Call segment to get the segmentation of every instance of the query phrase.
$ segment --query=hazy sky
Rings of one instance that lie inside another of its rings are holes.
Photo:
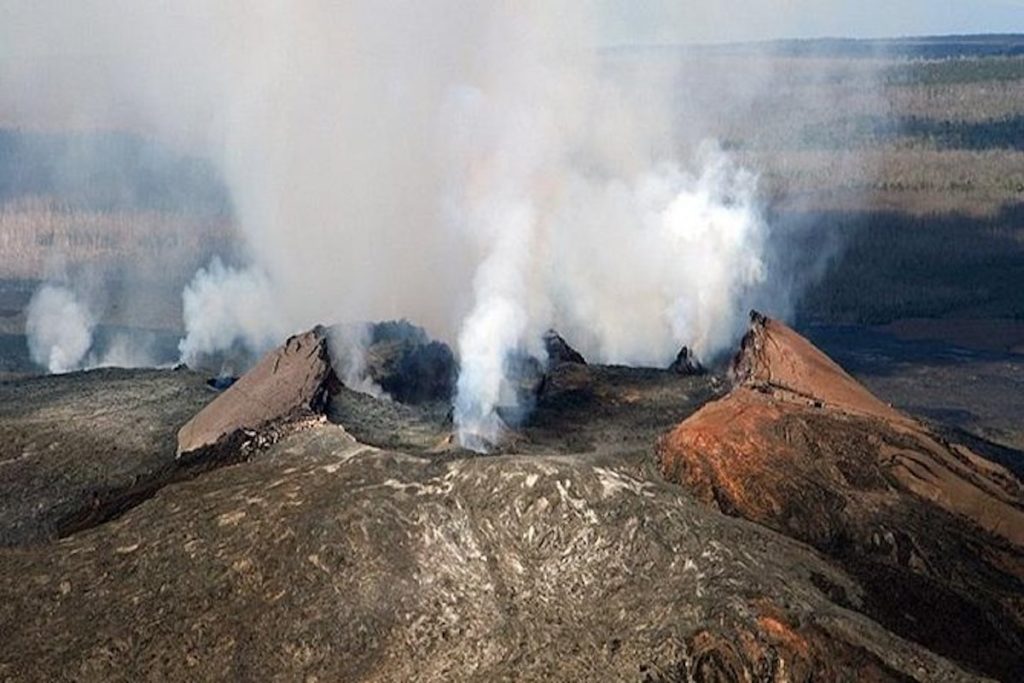
[[[770,39],[832,36],[839,37],[882,37],[916,35],[1024,32],[1024,0],[607,0],[598,0],[604,7],[603,42],[608,44],[703,42],[725,42]]]

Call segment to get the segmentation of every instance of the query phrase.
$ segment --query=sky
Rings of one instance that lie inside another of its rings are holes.
[[[587,0],[597,5],[600,28],[599,41],[603,46],[738,42],[792,38],[834,37],[864,38],[987,33],[1024,33],[1024,0]],[[38,43],[11,40],[12,34],[39,32],[32,20],[46,21],[46,35],[65,33],[73,37],[82,24],[76,17],[87,19],[96,7],[110,7],[122,2],[127,8],[161,5],[166,0],[136,0],[140,5],[122,0],[97,0],[69,5],[65,0],[0,0],[0,59],[12,51],[10,44],[14,41],[21,56],[35,48],[49,54],[60,50],[61,40]],[[570,6],[586,0],[550,0],[566,2]],[[53,17],[64,16],[65,21],[55,22]]]
[[[602,41],[607,45],[735,42],[789,38],[832,37],[853,37],[860,38],[985,33],[1024,33],[1024,0],[715,0],[597,0],[602,6]]]

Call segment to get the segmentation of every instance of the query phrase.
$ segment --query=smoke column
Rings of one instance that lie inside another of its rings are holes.
[[[215,260],[198,272],[183,294],[183,360],[240,346],[257,353],[312,324],[410,318],[456,346],[461,366],[454,413],[463,444],[481,447],[501,436],[500,409],[515,401],[505,369],[512,354],[543,356],[541,333],[555,326],[595,362],[665,365],[684,344],[706,359],[736,341],[748,305],[771,299],[784,309],[790,297],[767,258],[771,234],[758,208],[757,178],[705,137],[721,110],[676,89],[676,74],[625,61],[611,64],[599,54],[599,4],[566,1],[472,2],[468,0],[243,2],[109,3],[91,0],[72,6],[42,0],[12,11],[8,55],[27,55],[23,63],[5,61],[4,82],[27,97],[18,103],[22,117],[44,109],[55,122],[88,127],[133,127],[213,159],[227,181],[245,253],[232,267]],[[64,367],[80,351],[74,336],[61,334],[38,346],[50,367]],[[758,72],[755,86],[733,82],[735,101],[752,101],[766,79]],[[49,88],[31,79],[47,68]]]
[[[367,368],[365,349],[369,346],[372,334],[371,325],[367,323],[351,323],[329,327],[328,341],[332,364],[337,375],[344,385],[350,389],[384,400],[391,399],[385,390],[370,377]]]
[[[97,321],[100,317],[82,293],[91,289],[80,282],[65,279],[44,283],[35,292],[29,302],[26,311],[25,333],[30,357],[33,362],[54,374],[104,367],[118,367],[127,368],[150,367],[154,365],[151,336],[137,331],[116,333],[105,338],[97,333]]]
[[[61,285],[47,284],[37,290],[30,301],[27,311],[26,332],[30,354],[34,362],[46,368],[52,373],[63,373],[79,369],[92,345],[94,323],[92,314],[79,300],[71,289]]]
[[[226,266],[216,257],[206,268],[200,269],[183,293],[183,320],[188,333],[179,345],[182,360],[191,365],[201,364],[204,354],[227,350],[237,347],[252,350],[264,349],[276,344],[291,330],[275,312],[278,308],[272,286],[264,274],[257,268],[240,269]]]

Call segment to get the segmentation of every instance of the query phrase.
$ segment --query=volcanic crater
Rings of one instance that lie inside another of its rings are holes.
[[[328,327],[293,336],[222,391],[191,370],[101,371],[4,383],[1,462],[7,491],[0,501],[0,627],[7,645],[0,654],[0,676],[13,680],[130,680],[144,674],[170,680],[234,678],[280,680],[638,680],[642,681],[1021,680],[1024,670],[1024,490],[1016,474],[985,459],[981,440],[963,445],[877,399],[799,334],[777,321],[753,313],[750,329],[729,369],[702,369],[684,348],[669,369],[593,365],[553,331],[545,337],[549,361],[517,360],[515,381],[532,410],[483,456],[457,446],[450,408],[457,368],[451,351],[406,322],[370,326],[364,376],[387,397],[349,388]]]

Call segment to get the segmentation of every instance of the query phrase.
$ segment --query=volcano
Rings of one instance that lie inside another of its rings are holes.
[[[493,452],[484,456],[453,446],[450,395],[453,356],[445,346],[408,327],[383,327],[369,335],[367,372],[390,396],[369,395],[345,386],[331,353],[329,327],[293,336],[220,394],[192,371],[100,371],[0,385],[6,494],[0,500],[0,632],[0,677],[13,680],[214,679],[337,680],[638,680],[643,681],[1020,680],[1022,631],[1022,486],[1012,473],[986,460],[980,440],[962,446],[876,398],[791,328],[757,314],[728,374],[695,367],[632,368],[589,363],[555,332],[546,336],[548,363],[535,362],[531,412]],[[97,400],[120,409],[97,417]]]

